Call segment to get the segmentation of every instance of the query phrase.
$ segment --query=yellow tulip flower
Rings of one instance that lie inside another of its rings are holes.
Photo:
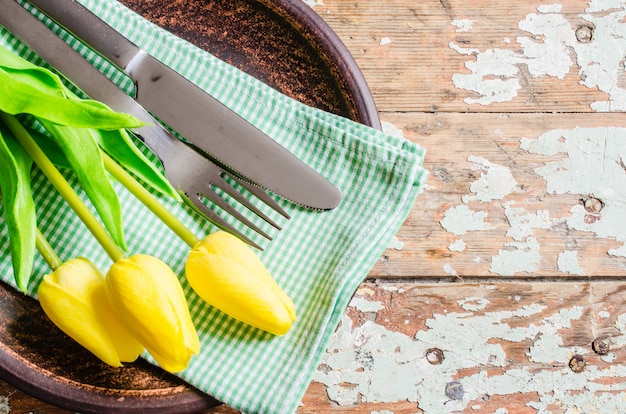
[[[256,254],[240,239],[224,231],[219,231],[208,236],[192,248],[186,263],[186,276],[193,289],[204,301],[236,319],[276,335],[286,334],[296,319],[295,307],[291,299],[277,284]]]
[[[134,339],[119,319],[108,300],[105,289],[105,277],[93,263],[84,258],[76,258],[63,263],[50,274],[44,276],[43,280],[38,289],[38,295],[41,306],[50,319],[64,332],[107,364],[117,367],[122,365],[122,362],[133,362],[145,348],[139,342]]]
[[[142,343],[163,369],[172,372],[178,372],[185,369],[193,354],[198,354],[200,347],[198,336],[192,321],[183,291],[178,279],[168,265],[155,257],[141,254],[137,254],[130,257],[121,259],[115,262],[106,275],[106,284],[108,297],[121,320],[140,343]]]

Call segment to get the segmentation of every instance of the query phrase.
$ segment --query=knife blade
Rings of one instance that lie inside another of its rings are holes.
[[[312,168],[246,120],[190,81],[140,48],[75,0],[28,0],[38,9],[127,74],[135,84],[135,100],[155,116],[229,171],[303,207],[324,210],[335,208],[342,201],[341,191]],[[119,107],[109,94],[91,90],[88,94],[93,98],[101,101],[115,109]],[[73,82],[82,89],[90,80],[73,77]]]

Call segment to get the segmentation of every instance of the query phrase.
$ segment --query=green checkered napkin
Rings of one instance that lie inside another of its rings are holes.
[[[415,144],[296,102],[236,69],[147,22],[114,0],[80,0],[145,50],[174,68],[251,121],[342,189],[345,198],[339,207],[329,212],[308,211],[278,198],[291,217],[291,221],[278,218],[284,229],[271,232],[275,240],[262,243],[265,249],[260,256],[279,284],[293,298],[299,318],[286,336],[275,337],[235,321],[203,303],[190,289],[184,277],[184,264],[189,248],[120,186],[116,186],[122,202],[129,253],[146,253],[164,259],[180,276],[202,344],[201,353],[180,376],[194,386],[235,408],[248,413],[287,413],[295,411],[347,304],[357,287],[378,259],[409,212],[428,174],[421,166],[425,150]],[[35,173],[33,183],[40,227],[63,260],[78,256],[88,257],[105,272],[111,264],[107,256],[41,174]],[[164,198],[164,203],[200,237],[212,231],[212,227],[187,208]],[[0,226],[0,275],[7,283],[13,283],[6,226]],[[37,59],[2,29],[0,42],[30,59]],[[36,280],[30,285],[30,294],[34,294],[38,280],[49,271],[44,261],[37,256],[35,270]],[[69,181],[78,188],[73,176],[68,174]]]

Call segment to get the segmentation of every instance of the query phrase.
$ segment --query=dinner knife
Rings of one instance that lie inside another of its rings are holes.
[[[135,100],[155,116],[229,171],[301,206],[321,210],[329,210],[340,204],[342,197],[341,191],[308,165],[246,120],[190,81],[140,48],[75,0],[28,0],[36,7],[83,42],[126,73],[135,83]],[[106,93],[83,89],[90,80],[81,78],[79,74],[72,77],[72,81],[94,99],[100,100],[114,109],[118,108],[117,102]]]

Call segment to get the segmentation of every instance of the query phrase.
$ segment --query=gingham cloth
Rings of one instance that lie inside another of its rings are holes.
[[[275,337],[237,322],[203,303],[191,290],[184,277],[184,264],[189,248],[143,206],[120,186],[116,186],[122,202],[129,253],[147,253],[161,258],[180,276],[201,341],[201,352],[179,376],[187,382],[238,410],[249,413],[287,413],[295,411],[352,295],[388,245],[411,209],[428,174],[422,167],[424,150],[416,144],[296,102],[231,66],[154,26],[114,0],[80,0],[87,6],[146,51],[174,68],[249,120],[338,186],[345,195],[341,205],[332,211],[316,212],[300,208],[278,198],[279,202],[291,216],[291,220],[278,220],[284,229],[272,232],[274,241],[262,243],[265,249],[260,256],[281,287],[290,295],[296,306],[298,319],[286,336]],[[63,260],[78,256],[88,257],[105,273],[112,262],[41,174],[35,171],[33,184],[40,228]],[[214,229],[184,206],[163,197],[163,202],[201,238]],[[0,278],[13,285],[7,230],[0,219]],[[21,55],[41,63],[4,29],[0,33],[0,41]],[[38,255],[29,292],[33,296],[39,279],[50,270]],[[77,181],[68,172],[67,179],[80,191]],[[91,60],[103,65],[94,55],[88,55]],[[116,82],[128,82],[111,74]]]

